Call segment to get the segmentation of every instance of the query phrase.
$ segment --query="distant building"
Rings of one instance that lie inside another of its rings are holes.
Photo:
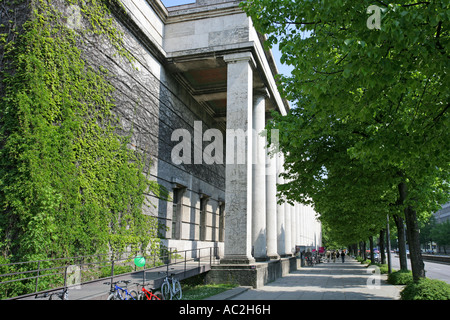
[[[437,223],[442,223],[450,219],[450,202],[449,202],[445,204],[444,204],[440,210],[433,214],[435,218]]]

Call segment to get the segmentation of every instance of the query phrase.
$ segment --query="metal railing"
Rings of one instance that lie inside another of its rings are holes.
[[[124,252],[62,258],[0,264],[0,299],[16,299],[44,293],[56,291],[110,278],[112,283],[114,277],[126,275],[144,271],[151,269],[165,267],[168,274],[171,266],[184,264],[181,272],[193,267],[192,261],[199,267],[203,264],[215,264],[218,260],[218,247],[208,247],[179,251],[171,247],[162,254],[139,254],[135,252]],[[145,257],[146,263],[144,267],[136,267],[133,261],[137,254]]]

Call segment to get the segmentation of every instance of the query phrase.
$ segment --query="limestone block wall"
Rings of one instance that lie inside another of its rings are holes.
[[[195,9],[187,10],[178,10],[176,14],[180,15],[180,19],[177,19],[177,15],[171,15],[170,23],[166,24],[163,45],[164,49],[168,52],[173,52],[191,50],[199,50],[199,48],[214,48],[218,50],[226,45],[227,47],[254,40],[251,36],[257,36],[251,32],[251,21],[243,11],[233,11],[233,14],[227,15],[216,14],[212,7],[206,12],[201,6]],[[191,13],[191,19],[184,17],[183,14]],[[224,3],[221,7],[222,8],[228,4]],[[233,10],[236,10],[235,5]]]
[[[150,179],[154,180],[167,189],[172,199],[175,187],[184,189],[181,203],[180,232],[176,242],[170,243],[172,236],[173,202],[156,198],[152,193],[147,195],[150,205],[144,207],[143,213],[158,216],[161,227],[161,237],[166,239],[165,244],[170,247],[181,241],[199,241],[202,227],[205,242],[219,241],[220,208],[224,198],[225,170],[224,165],[215,164],[202,166],[191,164],[175,165],[171,158],[172,149],[180,141],[172,141],[172,133],[178,129],[186,129],[194,138],[194,121],[202,121],[202,132],[215,127],[215,122],[188,93],[166,70],[160,56],[166,54],[162,49],[164,25],[148,2],[143,0],[124,0],[123,4],[129,12],[127,16],[122,12],[116,12],[117,29],[123,33],[125,49],[134,57],[133,65],[115,53],[115,49],[105,40],[95,36],[89,36],[82,48],[87,62],[94,67],[103,66],[109,71],[109,80],[116,89],[114,96],[117,107],[115,111],[123,128],[123,134],[132,133],[130,148],[136,149],[146,155],[146,164],[145,172]],[[209,196],[205,211],[200,212],[200,198],[202,194]],[[182,247],[193,247],[183,243]]]

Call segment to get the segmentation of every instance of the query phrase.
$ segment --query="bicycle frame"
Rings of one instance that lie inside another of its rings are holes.
[[[109,297],[113,296],[117,299],[124,300],[136,300],[134,296],[131,293],[135,291],[133,289],[130,293],[126,288],[122,288],[116,284],[122,281],[118,281],[119,282],[106,282],[103,284],[110,284],[110,291],[108,299],[109,301]],[[131,281],[123,281],[123,282],[127,284]]]
[[[170,297],[171,300],[174,296],[176,296],[178,292],[181,292],[181,287],[178,291],[176,288],[176,282],[172,280],[174,279],[172,275],[170,276],[166,275],[166,276],[163,282],[163,287],[166,283],[169,291]],[[166,299],[168,297],[163,297]],[[164,296],[164,294],[162,295]]]
[[[154,292],[149,291],[143,287],[142,286],[142,290],[140,291],[144,292],[144,293],[147,298],[147,300],[162,300],[159,297],[154,294],[152,293]]]
[[[120,287],[116,284],[115,285],[115,289],[114,291],[116,295],[117,296],[122,300],[135,300],[133,296],[130,294],[126,288],[125,289]],[[125,294],[125,297],[122,295]],[[130,298],[132,299],[127,299]]]

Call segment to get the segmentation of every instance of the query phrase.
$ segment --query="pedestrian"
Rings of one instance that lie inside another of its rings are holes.
[[[336,252],[334,251],[333,250],[332,255],[333,262],[336,262]]]
[[[345,253],[343,250],[341,253],[342,263],[346,262],[345,261]]]

